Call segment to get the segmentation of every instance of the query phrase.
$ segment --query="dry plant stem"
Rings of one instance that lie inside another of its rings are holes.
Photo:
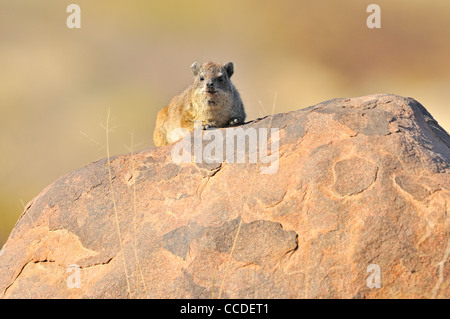
[[[144,289],[146,296],[148,293],[146,285],[140,264],[140,262],[137,254],[136,243],[136,232],[137,234],[136,225],[136,216],[137,212],[136,199],[136,184],[134,181],[133,186],[133,228],[134,226],[133,244],[134,252],[137,265],[140,275],[141,279]],[[135,168],[134,165],[135,162],[133,148],[134,150],[134,133],[132,133],[131,138],[131,150],[132,168],[133,172]]]
[[[223,274],[221,285],[219,290],[218,299],[221,299],[223,289],[225,281],[226,278],[228,274],[229,268],[233,254],[234,251],[236,246],[237,241],[243,221],[243,216],[241,216],[241,217],[235,237],[233,243],[227,263],[224,275]],[[270,131],[272,125],[272,121],[276,104],[277,98],[277,92],[275,92],[270,121],[269,124],[269,129]],[[252,183],[249,194],[252,190],[254,186],[254,183]]]
[[[107,118],[106,125],[106,142],[107,160],[108,174],[110,183],[111,193],[113,204],[116,224],[119,242],[123,263],[127,284],[128,297],[131,298],[131,291],[126,264],[123,247],[118,216],[117,209],[112,182],[111,165],[110,159],[109,140],[109,125],[110,109],[108,108]]]
[[[242,224],[243,220],[243,218],[241,217],[236,234],[234,240],[233,245],[231,249],[228,261],[226,267],[224,275],[223,275],[221,284],[218,296],[218,299],[221,299],[221,297],[225,280],[228,274],[228,272],[232,257],[237,241]]]
[[[450,254],[450,237],[447,244],[447,247],[444,253],[444,255],[442,261],[438,264],[439,266],[438,270],[439,274],[439,278],[438,281],[432,291],[432,295],[431,299],[436,299],[440,288],[444,280],[444,266]]]

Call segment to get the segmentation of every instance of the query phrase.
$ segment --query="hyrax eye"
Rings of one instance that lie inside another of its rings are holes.
[[[225,81],[224,80],[223,76],[219,76],[221,77],[218,77],[218,81],[221,82]]]
[[[204,77],[202,76],[201,75],[199,79],[201,80],[199,81],[204,81]]]

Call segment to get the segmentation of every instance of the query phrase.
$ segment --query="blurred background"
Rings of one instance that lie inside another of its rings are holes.
[[[333,98],[358,96],[377,93],[393,93],[414,98],[421,102],[448,132],[450,128],[449,105],[450,89],[450,0],[380,0],[376,2],[381,8],[381,29],[368,29],[366,8],[372,1],[355,0],[325,1],[234,1],[165,1],[131,0],[127,1],[85,0],[58,1],[46,0],[1,0],[0,5],[0,176],[0,248],[4,243],[27,202],[60,176],[106,156],[104,123],[110,108],[110,126],[115,128],[110,135],[111,154],[130,153],[132,145],[134,150],[153,147],[152,135],[157,112],[192,82],[190,66],[194,61],[235,62],[235,71],[232,80],[240,92],[250,120],[269,114],[299,109]],[[73,2],[81,7],[81,29],[68,29],[66,8]]]

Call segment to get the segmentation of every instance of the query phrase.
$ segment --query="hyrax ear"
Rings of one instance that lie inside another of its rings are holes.
[[[227,73],[229,78],[233,75],[234,71],[234,66],[232,62],[229,62],[224,65],[224,69],[225,69]]]
[[[191,69],[194,76],[197,76],[200,70],[201,66],[198,62],[194,62],[191,66]]]

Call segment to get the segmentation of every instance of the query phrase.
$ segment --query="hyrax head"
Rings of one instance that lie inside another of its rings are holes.
[[[209,95],[213,95],[216,93],[230,92],[232,88],[230,79],[234,72],[234,66],[232,62],[229,62],[224,65],[218,64],[220,63],[207,62],[201,65],[197,62],[195,62],[191,65],[191,69],[194,76],[194,88],[203,92]]]

